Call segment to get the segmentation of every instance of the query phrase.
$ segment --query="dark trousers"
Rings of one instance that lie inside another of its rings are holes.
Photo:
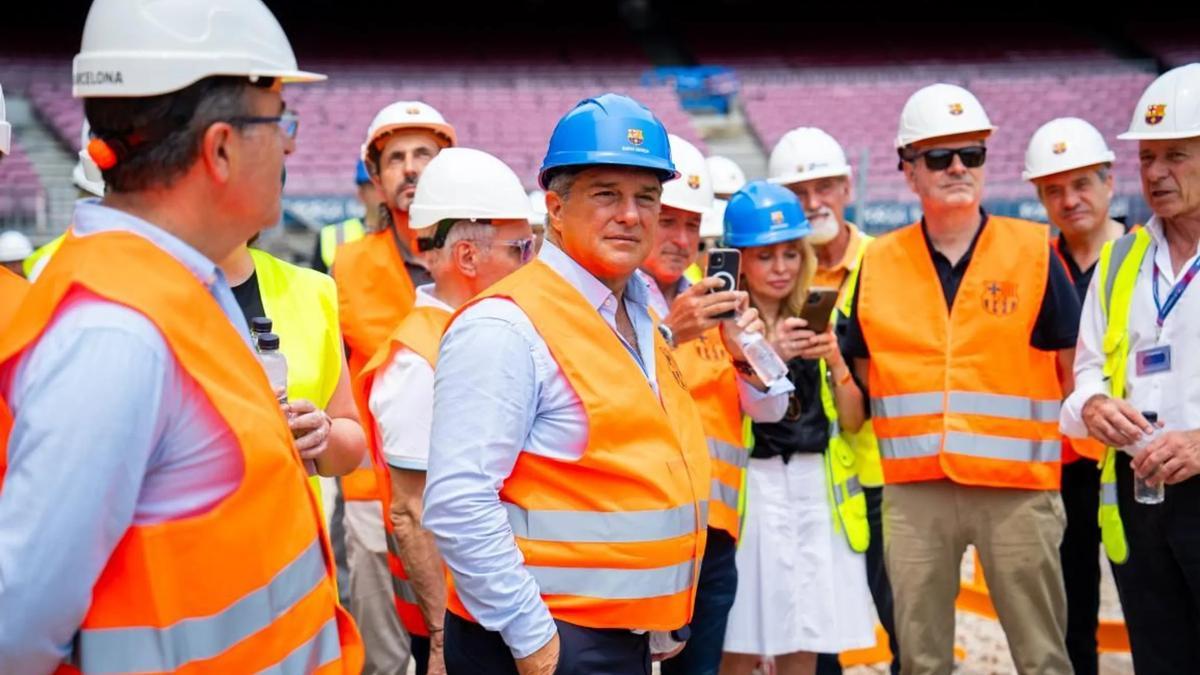
[[[345,540],[345,528],[343,523],[344,511],[344,503],[339,480],[337,493],[335,499],[333,513],[330,520],[329,534],[336,567],[336,578],[340,604],[344,607],[350,607],[349,588],[349,571],[347,563]]]
[[[1140,505],[1133,500],[1133,476],[1127,455],[1118,452],[1118,500],[1129,548],[1129,558],[1124,565],[1112,565],[1131,642],[1134,667],[1137,675],[1170,675],[1200,672],[1200,477],[1194,477],[1178,485],[1167,486],[1164,503],[1157,505]]]
[[[869,587],[881,624],[889,636],[889,646],[894,658],[889,669],[892,675],[900,675],[899,647],[896,638],[893,610],[894,603],[891,587],[884,560],[882,517],[883,488],[879,487],[864,487],[870,536],[870,543],[866,554],[866,569]],[[819,654],[816,671],[818,675],[840,675],[842,670],[837,654]]]
[[[651,658],[648,635],[619,629],[598,629],[586,628],[556,620],[560,642],[560,659],[554,675],[651,675]],[[447,611],[445,625],[445,661],[448,675],[518,675],[512,653],[499,634]]]
[[[1062,466],[1061,492],[1067,518],[1060,552],[1067,604],[1066,646],[1075,675],[1097,675],[1099,665],[1096,636],[1100,601],[1100,580],[1099,552],[1101,540],[1097,517],[1099,502],[1099,469],[1096,463],[1085,458]]]
[[[414,635],[410,636],[411,654],[415,663],[415,671],[416,675],[427,675],[430,656],[430,638]]]
[[[716,675],[720,665],[728,616],[735,597],[737,585],[737,571],[735,563],[736,543],[732,536],[723,530],[710,528],[698,582],[697,596],[690,628],[690,636],[684,649],[675,657],[662,663],[661,669],[662,675]]]

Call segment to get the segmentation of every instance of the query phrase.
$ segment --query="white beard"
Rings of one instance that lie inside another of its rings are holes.
[[[814,245],[822,245],[830,242],[838,236],[840,229],[840,224],[837,219],[832,213],[827,213],[808,220],[812,231],[806,237],[808,242]]]

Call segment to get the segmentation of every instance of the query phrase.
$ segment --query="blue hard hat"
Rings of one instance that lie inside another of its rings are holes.
[[[602,165],[637,167],[655,170],[664,182],[679,176],[672,161],[666,129],[648,108],[630,97],[612,93],[607,93],[597,97],[583,100],[559,120],[550,139],[548,149],[539,173],[539,184],[544,190],[547,186],[547,173],[557,168]]]
[[[357,163],[355,174],[355,185],[360,186],[370,183],[371,179],[364,161],[360,158]]]
[[[735,247],[764,246],[799,239],[809,234],[811,229],[797,197],[785,187],[758,180],[749,183],[729,198],[724,217],[725,231],[724,240],[727,245]]]

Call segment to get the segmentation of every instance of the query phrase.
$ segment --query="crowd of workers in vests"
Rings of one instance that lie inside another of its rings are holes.
[[[633,98],[608,92],[579,102],[554,127],[532,197],[501,159],[460,145],[454,125],[426,103],[400,100],[379,111],[364,139],[356,181],[367,216],[322,231],[311,271],[254,248],[257,234],[280,220],[283,162],[299,141],[284,87],[325,79],[299,68],[284,32],[261,0],[210,0],[183,5],[94,0],[74,64],[74,91],[87,112],[80,184],[100,198],[79,200],[68,234],[42,251],[0,237],[0,662],[0,673],[149,672],[406,673],[412,659],[419,674],[648,673],[680,674],[839,673],[838,653],[874,645],[877,619],[889,635],[893,673],[951,673],[956,602],[963,551],[975,546],[1018,673],[1096,673],[1101,547],[1111,559],[1138,674],[1200,673],[1200,292],[1188,288],[1200,267],[1200,63],[1168,71],[1146,89],[1121,140],[1136,141],[1148,223],[1111,219],[1114,152],[1083,118],[1053,119],[1029,139],[1025,173],[1055,229],[981,209],[991,121],[969,90],[942,83],[916,90],[900,113],[898,165],[925,213],[921,221],[874,239],[847,220],[852,171],[837,140],[815,127],[794,128],[771,151],[768,180],[746,181],[728,159],[706,157]],[[286,388],[271,380],[255,355],[278,348],[287,358]],[[0,153],[9,153],[10,127],[0,121]]]

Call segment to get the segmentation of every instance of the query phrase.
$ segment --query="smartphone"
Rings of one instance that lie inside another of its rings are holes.
[[[800,318],[807,322],[807,328],[819,334],[824,332],[828,329],[833,309],[836,305],[839,293],[837,289],[827,288],[813,288],[809,290]]]
[[[740,250],[728,248],[713,248],[708,253],[706,272],[706,277],[719,279],[723,284],[719,287],[710,289],[708,293],[713,293],[736,290],[740,276]],[[712,316],[718,319],[732,319],[736,317],[734,309],[724,313]]]

